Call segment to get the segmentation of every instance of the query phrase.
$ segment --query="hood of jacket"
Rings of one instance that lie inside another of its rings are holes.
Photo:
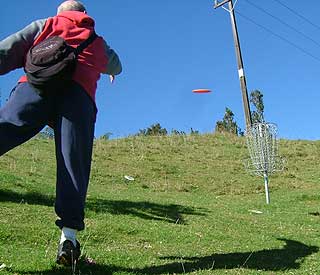
[[[79,27],[83,27],[86,28],[91,27],[93,28],[95,24],[94,20],[89,16],[86,13],[77,11],[66,11],[62,12],[55,16],[59,17],[63,17],[66,18],[70,20],[76,25]]]

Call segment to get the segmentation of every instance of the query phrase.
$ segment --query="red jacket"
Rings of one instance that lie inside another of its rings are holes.
[[[65,11],[53,17],[48,18],[41,33],[35,38],[33,46],[48,37],[55,36],[62,36],[70,46],[77,47],[82,42],[88,38],[94,29],[95,23],[93,19],[83,12],[73,11]],[[108,61],[107,50],[106,44],[102,37],[98,36],[90,45],[79,54],[78,59],[78,63],[74,74],[73,79],[84,88],[93,100],[95,103],[95,95],[98,81],[101,73],[106,73]],[[27,80],[26,75],[20,78],[19,82],[26,82]]]

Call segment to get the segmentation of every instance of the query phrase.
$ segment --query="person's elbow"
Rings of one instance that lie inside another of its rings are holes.
[[[122,65],[120,61],[119,59],[118,61],[110,64],[109,63],[106,69],[106,73],[110,75],[119,75],[122,71]]]
[[[117,54],[113,51],[109,51],[108,58],[108,62],[106,66],[105,70],[103,73],[111,75],[117,75],[121,73],[122,71],[122,65],[120,60]]]

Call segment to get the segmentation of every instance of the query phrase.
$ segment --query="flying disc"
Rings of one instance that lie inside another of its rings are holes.
[[[209,93],[212,91],[209,89],[195,89],[191,91],[194,93]]]

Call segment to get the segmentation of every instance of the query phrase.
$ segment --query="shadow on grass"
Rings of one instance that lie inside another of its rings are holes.
[[[183,215],[192,215],[205,216],[206,209],[189,207],[175,204],[160,204],[142,201],[143,202],[135,202],[124,200],[88,199],[86,203],[86,210],[95,212],[96,213],[110,213],[114,215],[129,215],[148,220],[158,220],[165,221],[170,223],[185,224]],[[0,201],[7,201],[17,203],[27,203],[33,205],[53,206],[56,199],[52,196],[34,192],[24,193],[20,193],[9,190],[0,190]]]
[[[176,260],[176,262],[167,264],[162,266],[156,266],[137,270],[137,274],[162,274],[163,272],[178,273],[191,272],[195,270],[224,269],[246,268],[247,269],[271,271],[282,271],[290,269],[299,269],[304,258],[319,251],[319,247],[313,246],[309,246],[297,241],[285,239],[277,239],[285,242],[284,248],[278,249],[267,249],[249,252],[241,252],[221,254],[213,254],[209,256],[201,257],[177,257],[173,256],[169,257],[163,257],[160,259],[171,260]]]
[[[293,269],[298,270],[305,257],[310,255],[319,251],[319,248],[315,246],[309,246],[297,241],[285,239],[278,239],[285,242],[284,248],[278,249],[267,249],[249,252],[240,252],[221,254],[214,254],[202,257],[184,257],[172,256],[159,258],[162,260],[174,262],[161,265],[142,268],[127,268],[110,265],[87,265],[83,262],[80,262],[75,273],[85,275],[85,274],[106,275],[117,273],[126,274],[144,275],[157,274],[185,274],[202,270],[221,270],[242,268],[255,270],[274,271],[285,271]],[[63,268],[53,267],[52,269],[40,272],[18,272],[18,274],[53,275],[68,274],[68,269]],[[72,274],[69,268],[69,274]]]
[[[205,216],[205,214],[208,211],[202,208],[197,208],[185,206],[174,204],[161,204],[150,202],[143,201],[139,202],[135,202],[124,200],[118,200],[114,201],[97,199],[98,200],[88,200],[87,205],[87,210],[93,211],[97,213],[102,212],[108,212],[115,215],[130,215],[138,217],[143,219],[150,220],[158,220],[165,221],[170,223],[185,224],[184,215],[190,215]]]

